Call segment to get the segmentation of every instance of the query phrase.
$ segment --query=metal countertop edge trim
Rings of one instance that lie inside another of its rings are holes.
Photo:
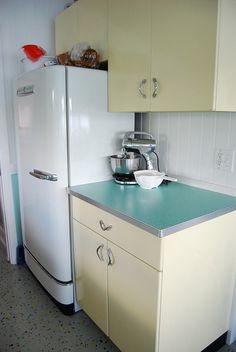
[[[191,227],[202,223],[213,219],[231,212],[236,210],[236,206],[230,206],[232,207],[228,207],[218,210],[217,210],[211,213],[204,215],[198,217],[184,222],[162,230],[162,236],[160,237],[164,237],[170,235],[174,233]]]
[[[106,206],[105,206],[101,203],[94,200],[86,196],[80,194],[75,191],[69,190],[69,193],[74,196],[82,200],[86,201],[92,205],[96,206],[101,209],[108,212],[109,213],[116,216],[121,219],[135,226],[139,227],[148,232],[158,237],[162,237],[161,234],[162,230],[160,230],[144,223],[140,221],[126,215],[110,207]]]
[[[128,222],[135,226],[139,227],[148,232],[160,238],[162,238],[185,229],[212,219],[228,213],[232,211],[236,210],[236,206],[227,207],[213,212],[181,223],[164,229],[158,229],[134,218],[128,216],[114,209],[104,205],[101,203],[79,193],[73,190],[69,190],[69,194],[74,196],[82,200],[86,201],[92,205],[96,206],[101,209],[110,213],[111,214],[116,216],[123,220]]]

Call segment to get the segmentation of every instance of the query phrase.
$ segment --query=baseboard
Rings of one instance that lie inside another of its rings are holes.
[[[216,352],[226,344],[227,332],[226,332],[222,335],[212,343],[208,346],[202,351],[200,352]]]
[[[23,245],[18,245],[16,249],[16,252],[17,264],[20,265],[24,264],[25,262],[24,248]]]
[[[3,247],[6,248],[6,242],[4,229],[2,225],[0,223],[0,242]]]

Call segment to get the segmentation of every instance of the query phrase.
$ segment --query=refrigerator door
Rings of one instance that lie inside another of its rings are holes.
[[[88,69],[71,67],[67,67],[68,97],[69,127],[70,173],[70,185],[75,185],[106,180],[112,177],[112,171],[109,162],[109,156],[121,150],[123,136],[125,132],[134,130],[134,113],[114,113],[108,112],[108,107],[107,98],[108,94],[107,87],[107,72],[99,70]]]
[[[17,94],[16,101],[18,133],[19,159],[20,159],[19,168],[23,232],[24,245],[32,255],[50,275],[60,281],[65,282],[71,281],[71,267],[68,198],[66,191],[68,184],[67,157],[67,132],[66,111],[65,70],[64,66],[52,66],[47,68],[32,71],[25,74],[17,81]]]

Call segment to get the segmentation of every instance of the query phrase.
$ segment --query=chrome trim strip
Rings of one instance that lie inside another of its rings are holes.
[[[192,219],[165,229],[159,229],[142,222],[136,219],[130,217],[118,211],[108,207],[92,199],[78,193],[72,190],[69,190],[69,193],[74,196],[91,204],[96,206],[101,209],[109,213],[118,217],[123,220],[128,222],[158,237],[162,238],[174,233],[199,224],[230,212],[236,210],[236,206],[229,207],[215,211],[215,212]]]
[[[204,222],[226,214],[236,210],[236,206],[231,206],[233,207],[229,207],[215,211],[206,215],[201,216],[179,224],[177,224],[171,227],[161,230],[161,236],[158,237],[164,237],[174,233],[185,229],[199,224]]]
[[[45,273],[59,284],[63,286],[64,286],[72,285],[70,284],[74,282],[72,280],[68,281],[63,281],[59,280],[49,273],[40,263],[31,252],[25,245],[24,243],[24,247],[31,256],[37,263]]]

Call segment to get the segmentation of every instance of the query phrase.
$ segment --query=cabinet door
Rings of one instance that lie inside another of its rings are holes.
[[[164,238],[164,258],[161,315],[159,346],[162,352],[200,352],[229,329],[230,316],[235,278],[235,266],[236,240],[235,236],[236,220],[236,213],[232,212],[181,231]]]
[[[108,5],[106,0],[79,0],[63,12],[56,17],[55,22],[56,52],[56,54],[60,54],[71,49],[74,44],[81,42],[88,42],[92,48],[96,50],[99,54],[100,61],[107,59],[107,17],[108,19],[107,11]]]
[[[112,265],[108,265],[108,287],[109,297],[108,301],[109,319],[109,336],[120,349],[123,352],[128,352],[132,351],[139,352],[155,352],[155,340],[157,324],[157,315],[159,315],[158,300],[161,274],[157,271],[140,260],[114,245],[108,242],[108,246],[112,253]]]
[[[64,11],[57,16],[55,18],[55,43],[56,55],[58,55],[67,51],[71,49],[73,45],[77,43],[78,41],[78,13],[77,11],[78,3],[75,3],[75,4]],[[70,33],[69,35],[67,34]]]
[[[149,89],[150,84],[149,80],[150,74],[150,31],[151,27],[150,20],[150,0],[109,0],[109,27],[108,32],[109,62],[109,111],[148,111],[150,108],[150,94]],[[140,94],[139,87],[146,96],[146,98]]]
[[[235,0],[219,0],[219,16],[217,52],[217,62],[215,88],[215,104],[214,109],[217,111],[236,111],[236,98],[235,100],[236,92],[236,71],[235,67],[236,57],[236,39],[235,41],[236,25],[235,17],[236,9],[236,4]]]
[[[108,333],[107,322],[107,270],[106,255],[107,241],[89,229],[73,219],[74,243],[75,273],[76,279],[76,294],[78,303],[91,318],[106,334]]]
[[[216,40],[217,16],[217,1],[213,0],[152,0],[152,58],[151,79],[156,78],[159,85],[159,89],[156,97],[151,99],[151,111],[171,111],[212,110],[214,91],[214,78],[215,62]],[[154,85],[152,81],[152,92],[153,94]]]

